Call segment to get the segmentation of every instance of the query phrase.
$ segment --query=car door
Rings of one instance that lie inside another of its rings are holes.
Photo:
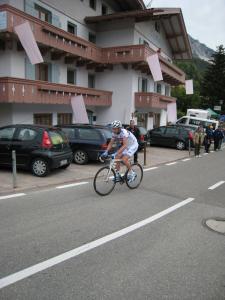
[[[15,150],[16,152],[17,165],[20,166],[27,166],[29,165],[32,153],[34,151],[39,147],[35,140],[36,140],[38,133],[38,131],[32,128],[26,127],[21,127],[17,129],[16,133],[15,138],[12,143],[12,150]]]
[[[164,140],[165,126],[161,126],[161,127],[156,128],[150,131],[150,144],[162,145],[164,144]]]
[[[5,127],[0,129],[0,164],[3,165],[11,165],[12,159],[12,150],[11,145],[12,147],[12,142],[16,129],[16,127]]]
[[[170,147],[175,147],[177,142],[179,138],[179,128],[175,126],[171,127],[166,127],[164,138],[164,145]]]

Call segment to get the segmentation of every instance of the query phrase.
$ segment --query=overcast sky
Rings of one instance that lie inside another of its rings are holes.
[[[205,44],[209,47],[215,50],[218,45],[222,44],[225,48],[225,0],[152,0],[152,7],[180,7],[182,10],[187,30],[190,35],[194,38]],[[151,0],[144,0],[145,4],[149,3]]]

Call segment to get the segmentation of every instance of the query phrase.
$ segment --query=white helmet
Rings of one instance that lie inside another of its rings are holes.
[[[122,128],[122,124],[121,121],[117,120],[116,120],[114,121],[113,121],[111,125],[112,125],[112,128]]]

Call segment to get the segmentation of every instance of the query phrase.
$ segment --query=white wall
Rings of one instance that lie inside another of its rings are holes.
[[[162,109],[160,113],[160,126],[164,126],[167,125],[167,111],[163,109]]]
[[[97,87],[101,89],[106,90],[113,91],[112,102],[112,106],[109,108],[100,108],[96,109],[98,113],[97,122],[98,124],[105,123],[109,123],[113,120],[116,119],[120,120],[126,123],[130,121],[131,115],[133,111],[132,104],[133,95],[132,94],[133,89],[132,86],[132,70],[126,70],[121,66],[114,66],[114,70],[98,74],[96,79]]]
[[[160,33],[158,33],[155,29],[155,22],[153,21],[146,21],[148,22],[144,22],[136,23],[135,25],[134,44],[139,44],[139,38],[141,37],[150,43],[150,48],[151,46],[151,42],[156,48],[161,48],[164,53],[171,58],[172,58],[172,52],[167,39],[163,30],[162,25],[160,28]]]

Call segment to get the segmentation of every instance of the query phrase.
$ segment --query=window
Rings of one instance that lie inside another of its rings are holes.
[[[166,135],[173,135],[178,134],[178,128],[174,127],[167,127],[166,131]]]
[[[67,31],[75,35],[77,35],[77,25],[74,24],[70,22],[68,22],[67,25]]]
[[[160,127],[155,129],[154,128],[153,132],[159,134],[164,134],[165,130],[165,127]]]
[[[51,127],[52,123],[52,114],[35,114],[33,115],[34,119],[34,124],[43,125],[50,125]]]
[[[166,85],[165,88],[165,94],[166,96],[170,96],[170,86]]]
[[[71,124],[72,122],[72,113],[58,113],[57,118],[57,123],[58,125],[62,125]]]
[[[107,6],[103,5],[102,6],[102,15],[106,15],[108,11],[108,10]]]
[[[49,81],[49,65],[44,63],[40,63],[42,64],[38,64],[37,67],[37,77],[36,75],[37,80],[48,81]]]
[[[161,84],[157,84],[157,93],[161,94],[162,90],[162,88]]]
[[[147,85],[148,83],[146,78],[142,78],[142,92],[147,92]]]
[[[89,5],[92,9],[96,10],[96,0],[89,0]]]
[[[0,130],[0,141],[8,141],[12,140],[15,130],[14,126],[13,128],[4,128]]]
[[[21,129],[18,136],[18,140],[21,141],[31,141],[35,139],[37,135],[37,132],[34,130],[26,128],[22,128],[24,129]]]
[[[90,32],[89,33],[89,41],[93,43],[96,43],[96,35]]]
[[[67,69],[67,83],[70,84],[76,84],[76,70],[74,69]]]
[[[74,139],[75,137],[75,129],[73,128],[68,128],[64,127],[63,129],[62,127],[63,132],[64,132],[68,139]]]
[[[36,4],[35,5],[35,10],[36,10],[38,14],[37,16],[40,20],[45,21],[49,23],[52,23],[52,16],[51,12],[40,6]]]
[[[96,130],[85,128],[78,128],[78,134],[80,139],[91,140],[100,140],[100,136],[98,132]]]
[[[187,118],[183,117],[185,118],[182,118],[176,122],[179,124],[186,124],[186,122]]]
[[[91,74],[88,74],[88,87],[91,88],[95,88],[95,75]]]
[[[160,30],[160,24],[157,20],[155,23],[155,29],[159,34]]]

